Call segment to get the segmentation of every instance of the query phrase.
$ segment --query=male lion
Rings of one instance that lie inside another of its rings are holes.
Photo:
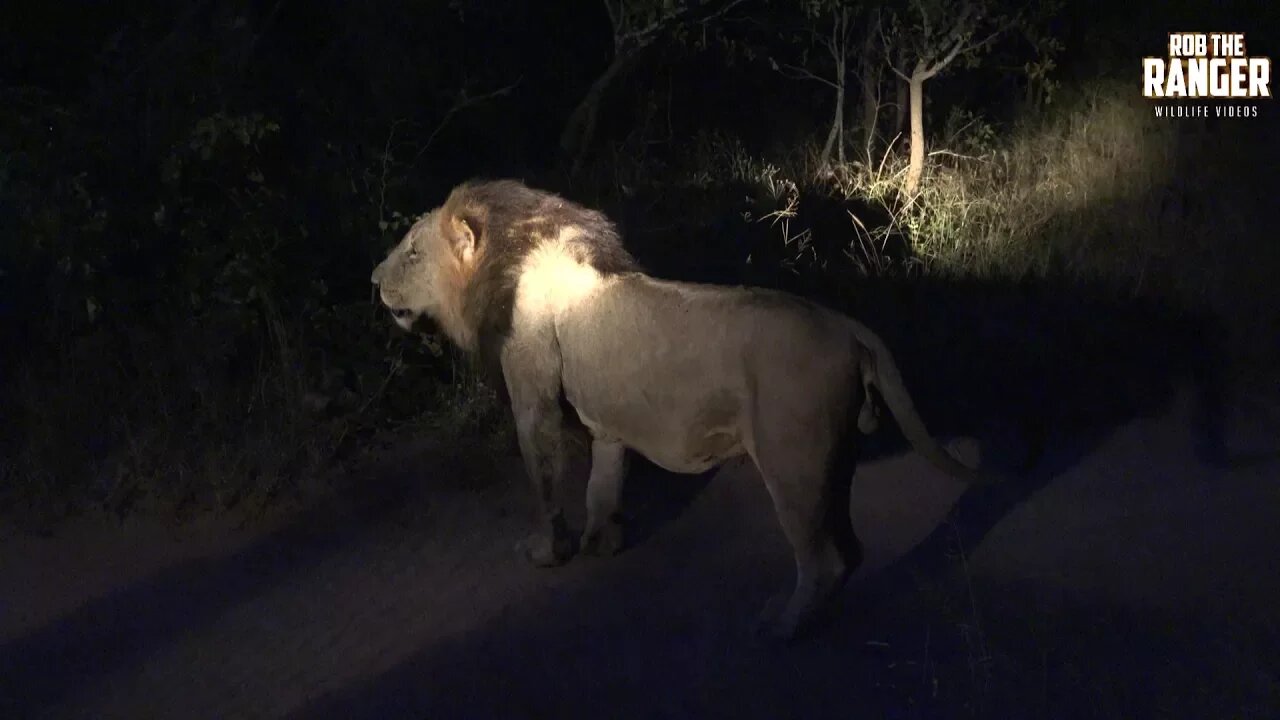
[[[592,434],[590,474],[586,494],[588,518],[579,546],[586,552],[608,554],[620,549],[622,537],[617,515],[627,447],[671,471],[697,474],[744,453],[753,460],[770,491],[781,526],[794,550],[798,580],[782,612],[762,627],[787,640],[837,591],[862,559],[848,510],[858,442],[853,430],[869,432],[876,426],[870,388],[876,386],[913,447],[941,468],[969,481],[978,475],[942,449],[926,430],[882,340],[860,323],[806,300],[776,291],[664,281],[645,275],[622,246],[613,224],[602,214],[513,180],[463,183],[438,207],[417,221],[371,276],[397,323],[408,330],[421,315],[433,319],[459,347],[498,362],[510,396],[521,452],[537,498],[538,528],[522,545],[527,558],[541,567],[562,564],[573,554],[573,542],[555,493],[565,467],[564,400]]]

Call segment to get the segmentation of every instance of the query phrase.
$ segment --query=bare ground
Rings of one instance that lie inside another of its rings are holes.
[[[319,508],[246,525],[218,518],[174,528],[138,520],[120,527],[83,519],[43,538],[6,530],[0,548],[0,716],[71,718],[367,717],[372,718],[590,717],[861,718],[1006,717],[1280,717],[1280,440],[1280,393],[1275,384],[1253,389],[1225,413],[1231,464],[1213,467],[1193,451],[1191,407],[1182,395],[1158,413],[1089,436],[1051,437],[1037,470],[1011,487],[968,491],[909,453],[864,462],[855,481],[854,515],[869,561],[844,594],[839,615],[812,637],[787,649],[762,647],[750,635],[755,615],[770,595],[790,588],[792,563],[763,486],[748,465],[730,465],[709,478],[676,477],[640,466],[627,492],[630,548],[611,560],[580,558],[560,570],[533,570],[512,551],[525,526],[525,485],[515,456],[492,459],[423,446],[408,447],[357,481],[355,493]]]

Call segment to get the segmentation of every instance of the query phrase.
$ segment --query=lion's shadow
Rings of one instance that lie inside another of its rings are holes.
[[[655,465],[641,457],[637,456],[630,461],[628,477],[624,487],[620,510],[621,519],[624,529],[624,550],[646,542],[657,532],[680,516],[684,511],[705,489],[717,471],[713,470],[694,475],[673,473]]]

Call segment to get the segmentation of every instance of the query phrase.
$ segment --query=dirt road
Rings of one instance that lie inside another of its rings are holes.
[[[909,453],[865,462],[855,483],[853,513],[870,561],[845,592],[841,613],[820,635],[788,649],[765,649],[751,640],[750,624],[769,595],[790,588],[792,567],[764,488],[749,466],[731,465],[707,480],[639,469],[627,497],[633,535],[631,549],[610,560],[580,559],[556,571],[530,569],[512,551],[524,528],[525,490],[517,458],[444,463],[436,451],[411,449],[368,478],[351,509],[311,511],[246,528],[218,519],[174,529],[135,521],[122,528],[81,520],[44,539],[8,532],[0,547],[0,716],[18,718],[230,718],[234,717],[511,718],[1276,717],[1280,716],[1280,663],[1274,661],[1280,586],[1280,403],[1271,387],[1263,401],[1238,402],[1229,412],[1232,467],[1210,467],[1193,453],[1185,402],[1090,437],[1051,438],[1040,468],[1016,487],[968,492]]]

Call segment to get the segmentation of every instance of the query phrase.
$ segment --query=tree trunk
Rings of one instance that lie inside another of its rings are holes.
[[[868,85],[864,84],[862,99],[862,121],[865,158],[869,160],[875,151],[877,143],[877,130],[879,106],[879,96]]]
[[[910,104],[909,99],[908,82],[899,78],[896,84],[896,99],[897,111],[895,121],[895,136],[903,132],[907,128]]]
[[[845,95],[847,72],[847,49],[849,9],[841,7],[832,14],[832,36],[824,43],[834,62],[835,69],[832,83],[836,92],[832,125],[820,156],[820,170],[826,172],[830,170],[831,150],[836,149],[837,163],[844,164],[846,160],[844,142]]]
[[[876,38],[879,31],[879,12],[874,10],[864,37],[859,63],[862,94],[862,124],[865,156],[869,163],[876,148],[880,83],[881,77],[880,64],[875,61],[874,55]]]
[[[919,188],[923,173],[925,157],[925,136],[923,124],[923,86],[925,79],[923,65],[917,65],[909,84],[910,118],[910,160],[904,190],[909,195],[915,194]]]
[[[606,69],[592,84],[585,95],[574,109],[561,133],[560,142],[562,160],[569,163],[571,175],[576,175],[589,152],[595,134],[599,107],[607,91],[624,70],[632,64],[637,52],[617,53]]]
[[[908,81],[901,77],[898,73],[907,74],[907,64],[900,59],[896,66],[899,72],[894,73],[896,80],[895,88],[896,94],[895,100],[896,108],[896,113],[894,129],[894,137],[898,136],[907,128],[910,105],[909,98],[909,86]]]
[[[844,126],[845,106],[845,88],[843,82],[837,91],[836,139],[837,163],[842,166],[846,163],[845,146],[845,130]]]
[[[831,153],[841,138],[843,128],[842,122],[844,107],[844,88],[843,83],[838,83],[836,87],[835,107],[831,126],[819,158],[819,169],[824,172],[830,169]],[[843,147],[841,142],[840,156],[843,160]]]

